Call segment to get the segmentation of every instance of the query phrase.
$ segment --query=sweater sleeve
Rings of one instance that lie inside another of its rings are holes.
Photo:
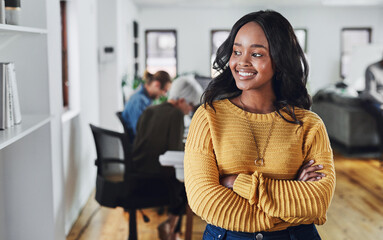
[[[200,107],[193,117],[190,127],[185,149],[184,167],[185,179],[185,184],[189,205],[193,211],[208,223],[233,231],[238,231],[253,232],[266,230],[272,228],[274,223],[281,220],[272,218],[266,215],[264,211],[260,210],[257,205],[250,205],[248,200],[235,193],[230,189],[220,185],[219,178],[219,173],[215,156],[208,122],[206,117],[204,108]]]
[[[320,171],[327,175],[319,181],[307,182],[291,180],[281,180],[266,178],[262,174],[258,174],[258,181],[250,180],[249,175],[241,174],[238,176],[234,184],[234,191],[249,199],[249,203],[253,204],[256,203],[258,207],[271,216],[278,217],[287,222],[294,223],[308,223],[323,224],[326,220],[326,213],[332,198],[335,187],[335,171],[332,152],[326,130],[323,122],[320,122],[312,132],[308,134],[308,144],[304,145],[305,161],[314,159],[316,164],[322,164],[324,169]],[[255,174],[250,177],[254,178]]]

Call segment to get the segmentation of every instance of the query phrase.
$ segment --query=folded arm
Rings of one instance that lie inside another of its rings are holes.
[[[322,123],[316,128],[312,138],[307,146],[306,161],[310,159],[314,159],[317,166],[322,165],[323,169],[319,172],[324,174],[322,178],[317,181],[279,180],[267,178],[256,172],[252,175],[244,174],[239,174],[234,183],[233,190],[243,197],[249,200],[249,203],[256,205],[270,216],[280,218],[287,222],[298,223],[310,221],[319,224],[323,224],[326,218],[326,213],[333,195],[335,184],[335,170],[333,161],[333,157],[325,127]]]
[[[237,194],[231,189],[227,188],[220,184],[219,179],[219,173],[214,152],[208,123],[204,116],[204,112],[199,109],[194,116],[190,128],[185,150],[184,166],[185,170],[185,185],[189,203],[192,210],[203,219],[209,223],[234,231],[240,231],[253,232],[265,230],[272,228],[275,222],[280,222],[280,219],[270,217],[256,205],[252,205],[245,199]]]

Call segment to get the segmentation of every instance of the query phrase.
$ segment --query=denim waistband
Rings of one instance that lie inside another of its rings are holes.
[[[245,232],[241,232],[231,231],[212,225],[208,224],[205,231],[203,239],[209,240],[210,239],[243,239],[266,240],[270,239],[281,240],[287,240],[314,239],[320,239],[319,235],[316,229],[314,224],[304,224],[296,226],[290,227],[284,230],[269,232],[264,231],[251,233]]]

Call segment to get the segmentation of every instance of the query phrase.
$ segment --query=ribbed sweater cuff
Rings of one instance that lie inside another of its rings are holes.
[[[243,174],[239,174],[236,179],[233,185],[233,189],[237,194],[246,199],[248,199],[250,204],[253,204],[257,202],[256,199],[256,194],[258,186],[258,174],[256,171],[253,175]]]

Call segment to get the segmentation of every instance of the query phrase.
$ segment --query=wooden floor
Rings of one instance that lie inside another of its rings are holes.
[[[334,197],[328,213],[328,221],[322,226],[318,226],[318,230],[323,240],[383,240],[383,169],[378,161],[374,159],[351,159],[335,156],[335,162],[337,179],[337,183]],[[92,195],[87,204],[67,237],[67,240],[126,240],[128,231],[127,218],[121,208],[111,209],[100,207],[95,201]],[[144,223],[140,213],[137,213],[138,229],[139,240],[158,240],[156,226],[161,222],[166,219],[166,215],[159,216],[155,209],[145,210],[145,214],[150,217],[150,223]],[[206,225],[199,217],[194,216],[193,223],[193,240],[202,239],[202,234]]]

